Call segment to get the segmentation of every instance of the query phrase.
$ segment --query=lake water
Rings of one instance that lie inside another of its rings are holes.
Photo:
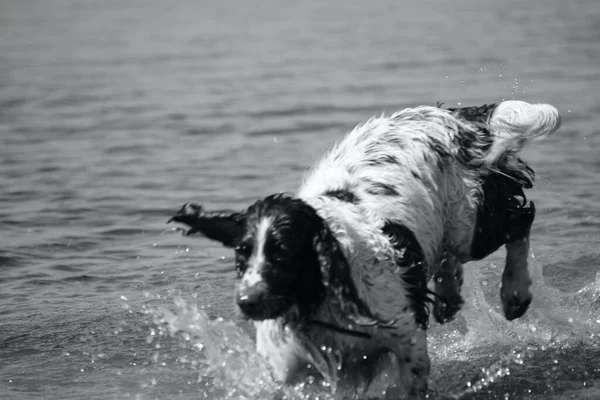
[[[274,383],[253,348],[251,327],[238,316],[233,301],[234,273],[232,252],[200,237],[187,238],[165,221],[185,202],[196,199],[210,208],[242,208],[266,194],[296,190],[304,170],[329,146],[359,122],[376,115],[419,104],[474,105],[514,98],[557,105],[564,117],[561,131],[525,150],[524,157],[537,172],[537,187],[527,193],[539,209],[532,235],[533,302],[525,318],[509,323],[502,318],[498,296],[503,253],[466,266],[465,307],[454,323],[430,328],[431,399],[599,399],[600,395],[600,11],[597,0],[319,1],[1,0],[0,15],[0,399],[329,399],[328,389],[307,383],[291,390]]]

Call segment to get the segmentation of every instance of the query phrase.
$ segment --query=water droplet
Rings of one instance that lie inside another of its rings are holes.
[[[522,358],[518,357],[513,361],[517,364],[522,365],[524,362]]]

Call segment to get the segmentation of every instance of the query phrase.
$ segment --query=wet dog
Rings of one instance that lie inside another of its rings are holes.
[[[389,382],[404,387],[411,398],[424,398],[430,366],[426,338],[430,304],[439,323],[452,319],[461,306],[462,263],[486,257],[504,244],[508,250],[502,279],[501,296],[505,317],[510,320],[523,316],[532,298],[527,264],[529,232],[535,216],[534,204],[527,201],[523,190],[532,187],[533,170],[517,156],[527,141],[553,133],[561,124],[557,109],[544,103],[534,105],[519,101],[508,101],[495,105],[451,109],[429,106],[404,109],[388,117],[374,118],[358,126],[326,154],[307,175],[296,195],[275,194],[261,199],[244,211],[206,211],[197,204],[187,204],[170,220],[189,225],[188,235],[197,232],[235,249],[236,268],[240,278],[235,296],[241,312],[256,323],[258,352],[269,362],[276,378],[289,384],[305,378],[307,374],[317,372],[339,389],[365,390],[378,370],[395,371]],[[426,285],[433,276],[433,293]]]

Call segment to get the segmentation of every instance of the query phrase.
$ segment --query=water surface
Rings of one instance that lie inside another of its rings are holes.
[[[539,209],[532,236],[533,303],[525,318],[509,323],[501,318],[498,295],[503,253],[467,266],[466,306],[454,324],[431,327],[432,398],[519,399],[600,399],[600,281],[600,239],[600,96],[600,10],[595,0],[480,1],[476,0],[401,2],[388,0],[287,2],[112,0],[3,0],[0,7],[0,399],[94,399],[196,399],[329,398],[327,388],[309,386],[293,389],[279,388],[254,352],[250,327],[238,318],[232,299],[234,280],[232,253],[203,238],[186,238],[165,222],[182,203],[194,199],[211,208],[241,208],[265,194],[296,190],[304,170],[327,148],[361,120],[409,106],[442,102],[449,106],[480,104],[514,98],[557,105],[563,116],[563,128],[557,134],[528,148],[523,155],[537,171],[537,187],[527,193]]]

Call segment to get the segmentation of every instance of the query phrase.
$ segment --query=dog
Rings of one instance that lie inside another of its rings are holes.
[[[505,316],[509,321],[523,315],[531,302],[531,281],[527,268],[530,229],[535,216],[535,204],[528,202],[523,190],[533,187],[534,172],[518,155],[528,141],[549,135],[559,128],[561,120],[556,108],[547,104],[531,104],[521,101],[505,101],[498,104],[460,108],[443,108],[441,104],[404,109],[388,117],[373,118],[359,125],[340,141],[308,172],[296,195],[274,194],[259,200],[244,211],[206,211],[198,204],[188,203],[170,220],[189,226],[188,235],[198,233],[235,249],[235,267],[240,279],[236,289],[236,302],[243,314],[255,322],[257,350],[272,368],[275,378],[290,385],[316,373],[341,393],[364,393],[378,371],[387,370],[390,383],[403,388],[409,398],[425,398],[430,367],[426,337],[430,309],[441,324],[452,319],[461,307],[462,263],[483,258],[506,244],[506,263],[502,277],[501,299]],[[433,277],[433,291],[426,283]]]

